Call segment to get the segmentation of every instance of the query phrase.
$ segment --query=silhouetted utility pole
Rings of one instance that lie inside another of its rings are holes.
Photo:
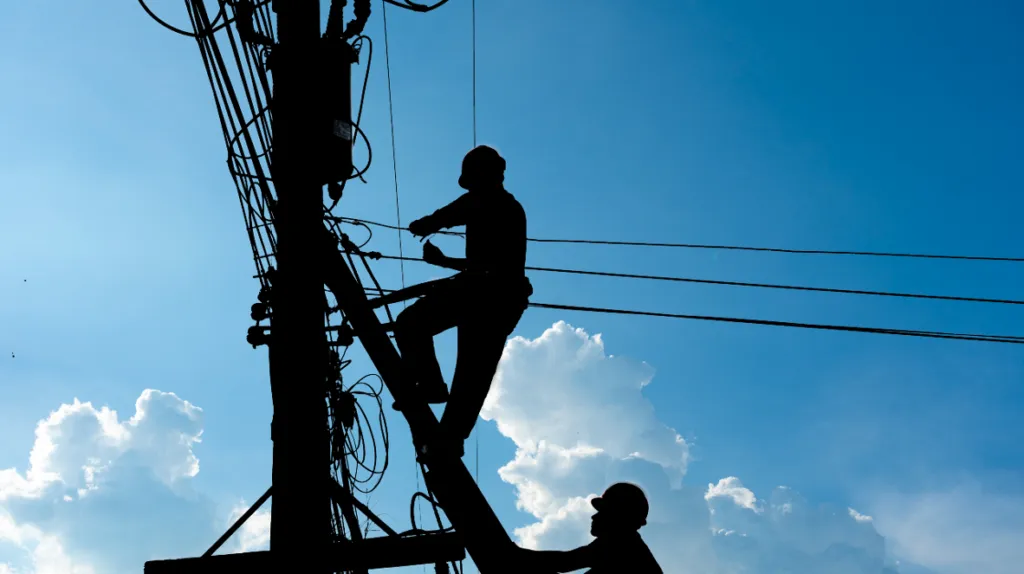
[[[328,427],[328,386],[339,384],[337,357],[330,354],[330,345],[348,346],[358,337],[394,398],[400,402],[413,435],[426,445],[436,436],[439,421],[403,374],[401,359],[374,310],[383,305],[383,300],[370,301],[349,262],[353,256],[366,257],[345,235],[324,228],[323,186],[327,185],[332,198],[353,175],[350,67],[359,54],[354,44],[370,15],[370,0],[354,1],[355,21],[343,25],[344,0],[333,0],[325,34],[320,33],[320,0],[272,0],[277,23],[275,40],[266,3],[241,0],[221,5],[235,16],[217,15],[212,23],[202,2],[187,3],[228,146],[230,167],[244,205],[261,284],[260,304],[253,306],[254,325],[246,339],[255,346],[268,344],[274,416],[271,432],[273,443],[272,487],[200,557],[152,560],[144,565],[145,574],[196,574],[268,570],[317,574],[342,571],[361,573],[375,569],[433,563],[438,573],[470,554],[480,570],[488,574],[517,571],[515,546],[459,457],[430,457],[424,479],[455,528],[400,534],[354,497],[344,453],[335,452],[345,439],[345,415],[332,406],[335,436]],[[270,550],[215,556],[216,552],[269,497],[273,497]],[[325,330],[326,309],[325,283],[334,294],[349,331],[331,344]],[[261,127],[267,109],[252,105],[246,116],[239,94],[253,91],[268,98],[272,130]],[[220,30],[231,49],[242,82],[232,88],[228,64],[214,36]],[[356,509],[387,534],[363,539]],[[266,57],[265,69],[249,70],[239,54],[249,61]],[[332,461],[340,464],[339,481],[331,475]],[[429,11],[410,3],[410,10]]]
[[[272,426],[273,450],[273,514],[271,526],[271,551],[279,564],[302,562],[301,571],[316,574],[331,572],[326,562],[331,540],[330,483],[330,454],[325,387],[328,346],[324,326],[324,283],[320,269],[324,249],[322,185],[316,160],[326,119],[311,102],[319,94],[322,72],[317,65],[320,30],[320,0],[275,0],[272,7],[277,17],[278,42],[269,65],[274,84],[271,108],[273,121],[272,175],[278,198],[274,216],[277,236],[276,270],[271,293],[272,314],[269,349],[270,374],[274,413]]]

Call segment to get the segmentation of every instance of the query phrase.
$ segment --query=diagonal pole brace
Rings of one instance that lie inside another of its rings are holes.
[[[337,498],[339,503],[346,503],[351,505],[359,510],[372,522],[376,525],[389,536],[397,537],[400,534],[392,528],[376,515],[365,505],[353,496],[339,484],[336,480],[332,480],[332,485],[333,495]]]
[[[203,557],[209,557],[223,545],[271,496],[273,487],[271,486],[224,534],[201,556]]]

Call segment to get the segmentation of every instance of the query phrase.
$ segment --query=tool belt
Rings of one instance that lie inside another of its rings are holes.
[[[468,295],[494,296],[515,301],[521,301],[524,305],[528,304],[529,297],[533,295],[534,290],[528,277],[524,275],[515,275],[492,272],[464,271],[452,277],[453,286],[465,290]]]

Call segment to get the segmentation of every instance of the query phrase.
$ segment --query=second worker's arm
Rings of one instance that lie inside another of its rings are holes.
[[[520,549],[520,558],[523,565],[533,571],[547,573],[562,573],[571,572],[594,566],[592,546],[588,545],[568,551],[539,551],[524,549]]]

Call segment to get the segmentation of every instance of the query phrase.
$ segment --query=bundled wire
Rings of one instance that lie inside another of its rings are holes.
[[[143,0],[139,4],[155,21],[168,30],[196,40],[211,90],[227,153],[228,170],[235,184],[262,292],[270,289],[270,277],[276,265],[277,239],[274,224],[274,209],[277,199],[272,173],[272,112],[270,104],[273,85],[267,65],[276,37],[270,0],[218,0],[216,13],[212,18],[202,0],[185,0],[186,9],[192,29],[186,30],[173,26],[155,14]],[[382,398],[383,384],[376,375],[368,375],[347,386],[342,381],[341,372],[352,362],[334,352],[325,391],[331,434],[332,468],[339,485],[366,494],[378,487],[388,466],[389,439]],[[359,54],[366,50],[366,69],[354,129],[357,139],[362,139],[367,147],[366,164],[355,170],[348,179],[360,178],[369,168],[372,158],[369,140],[360,126],[372,57],[372,40],[361,34],[369,9],[369,0],[360,0],[356,3],[356,18],[339,35]],[[325,293],[325,327],[331,347],[348,347],[341,334],[347,319],[338,313],[338,305]],[[330,34],[338,35],[343,0],[332,2]],[[333,510],[336,535],[343,536],[347,529],[336,503]],[[373,237],[370,227],[364,226],[368,236],[360,248]],[[348,238],[332,227],[339,240]]]

